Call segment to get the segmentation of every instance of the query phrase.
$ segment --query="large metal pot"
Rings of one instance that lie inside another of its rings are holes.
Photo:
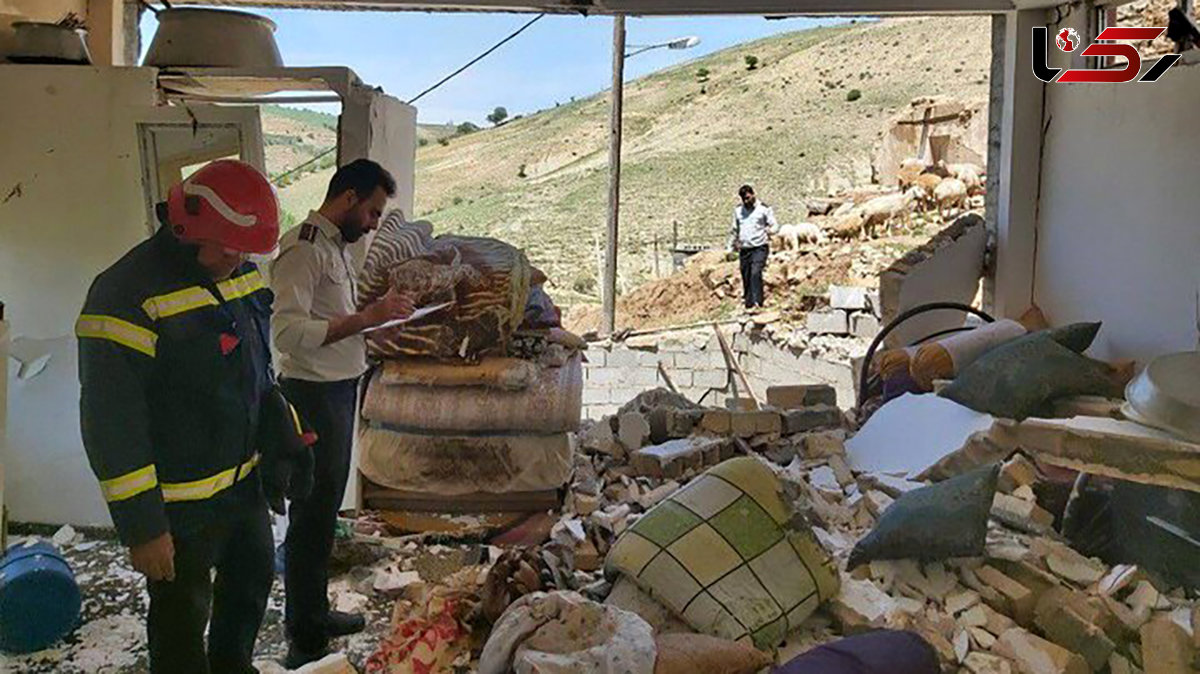
[[[1157,357],[1126,387],[1126,402],[1122,411],[1129,418],[1141,424],[1165,430],[1190,441],[1200,443],[1200,362],[1200,352],[1184,352]]]
[[[157,16],[159,24],[143,65],[161,67],[218,67],[241,68],[276,68],[284,65],[274,37],[275,23],[266,17],[238,11],[190,8],[162,10]]]
[[[89,64],[91,60],[81,31],[52,23],[30,22],[19,21],[12,24],[14,32],[14,46],[8,60],[19,63],[44,63]]]

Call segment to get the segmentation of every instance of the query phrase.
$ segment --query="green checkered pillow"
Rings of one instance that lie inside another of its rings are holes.
[[[764,650],[777,646],[790,631],[810,616],[822,602],[836,594],[840,579],[830,557],[810,532],[789,529],[790,513],[779,496],[779,482],[769,469],[754,458],[744,457],[727,461],[711,469],[647,513],[619,538],[606,559],[607,570],[623,573],[702,633],[752,644]]]

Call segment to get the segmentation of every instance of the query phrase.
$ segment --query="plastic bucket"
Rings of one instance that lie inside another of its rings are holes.
[[[13,545],[0,560],[0,649],[12,653],[28,653],[48,648],[76,627],[80,618],[81,594],[70,566],[53,545],[44,542]]]

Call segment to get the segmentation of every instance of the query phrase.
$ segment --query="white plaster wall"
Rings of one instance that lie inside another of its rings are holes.
[[[1035,298],[1055,325],[1090,319],[1105,322],[1092,352],[1100,358],[1133,358],[1143,362],[1159,354],[1198,348],[1198,293],[1200,289],[1200,191],[1195,188],[1200,164],[1200,136],[1195,133],[1200,102],[1200,67],[1177,65],[1155,84],[1048,84],[1046,114],[1052,116],[1045,142],[1035,276]]]
[[[8,505],[12,520],[55,523],[104,524],[109,520],[82,448],[78,420],[78,384],[73,326],[92,278],[148,234],[135,120],[154,106],[155,76],[152,69],[0,65],[0,157],[0,288],[13,338],[13,352],[28,361],[49,354],[45,369],[22,380],[13,366],[8,372],[8,441],[0,458],[7,471]]]

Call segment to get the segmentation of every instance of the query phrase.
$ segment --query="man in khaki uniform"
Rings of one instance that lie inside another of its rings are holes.
[[[310,497],[290,504],[288,530],[284,546],[286,603],[285,618],[289,647],[286,665],[292,670],[326,655],[330,639],[363,630],[363,616],[330,611],[327,594],[328,566],[337,514],[349,476],[357,387],[367,367],[364,330],[413,313],[411,301],[393,292],[359,312],[356,307],[356,275],[348,246],[376,227],[387,201],[396,192],[393,177],[377,163],[362,158],[340,168],[332,178],[324,203],[296,228],[283,236],[280,255],[271,266],[271,283],[275,296],[271,335],[279,355],[280,382],[288,398],[317,432],[315,483]]]

